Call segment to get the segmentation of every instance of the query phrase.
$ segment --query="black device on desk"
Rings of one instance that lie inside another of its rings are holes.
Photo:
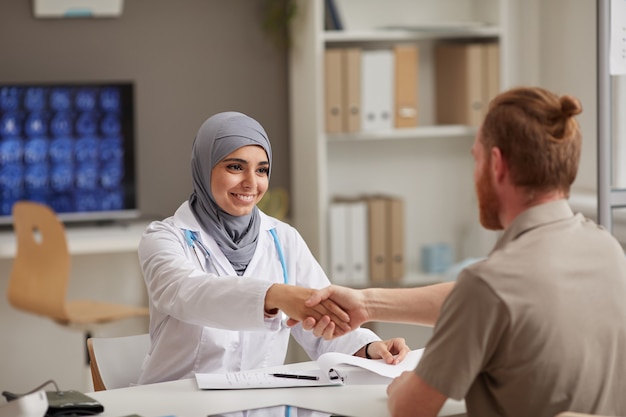
[[[63,391],[59,390],[55,382],[50,380],[35,389],[25,394],[17,394],[6,391],[1,392],[8,402],[7,406],[14,401],[19,401],[27,397],[32,398],[29,402],[26,412],[29,413],[19,417],[59,417],[82,416],[88,416],[100,414],[104,411],[104,406],[94,399],[78,391],[73,390]],[[56,390],[52,391],[46,391],[45,395],[47,403],[47,410],[40,416],[36,416],[31,413],[35,412],[32,407],[33,401],[38,398],[32,395],[36,393],[42,393],[41,388],[48,384],[54,384]]]

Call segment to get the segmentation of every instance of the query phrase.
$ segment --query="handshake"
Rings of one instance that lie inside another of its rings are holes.
[[[311,330],[318,337],[322,337],[327,340],[343,335],[357,328],[364,323],[372,320],[368,313],[366,306],[366,290],[357,290],[333,285],[319,290],[284,284],[274,284],[267,292],[265,302],[265,309],[267,313],[275,313],[279,310],[283,311],[289,318],[287,322],[289,326],[294,326],[300,323],[305,330]]]
[[[267,313],[281,310],[289,317],[288,325],[293,326],[300,322],[304,329],[313,331],[314,335],[329,340],[347,333],[370,321],[395,322],[409,323],[433,327],[437,320],[443,303],[454,286],[454,282],[446,282],[427,286],[411,288],[368,288],[360,290],[334,285],[319,290],[283,284],[275,284],[266,292],[265,307]]]

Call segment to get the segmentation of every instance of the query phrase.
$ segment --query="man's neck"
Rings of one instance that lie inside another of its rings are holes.
[[[529,197],[528,193],[517,190],[508,198],[503,200],[500,216],[503,228],[506,229],[513,221],[517,216],[526,210],[539,205],[567,198],[564,192],[560,190],[554,190],[535,194]]]

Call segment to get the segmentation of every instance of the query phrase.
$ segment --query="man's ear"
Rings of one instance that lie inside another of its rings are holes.
[[[508,173],[508,167],[500,149],[497,147],[491,147],[491,156],[490,160],[491,164],[490,168],[492,171],[493,177],[496,181],[500,182]]]

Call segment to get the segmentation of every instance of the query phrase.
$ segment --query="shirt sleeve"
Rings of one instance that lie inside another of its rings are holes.
[[[181,240],[177,229],[163,222],[154,222],[148,227],[139,244],[138,255],[151,305],[151,310],[155,310],[165,316],[171,316],[186,323],[230,330],[264,330],[270,325],[266,321],[276,322],[279,318],[265,318],[264,309],[265,294],[273,282],[262,280],[246,279],[238,276],[222,277],[206,272],[199,268],[185,242]]]
[[[442,311],[434,329],[433,334],[415,371],[420,378],[446,396],[458,400],[463,399],[476,379],[488,365],[510,321],[508,309],[494,291],[484,280],[465,269],[459,277],[457,283],[442,306]]]

